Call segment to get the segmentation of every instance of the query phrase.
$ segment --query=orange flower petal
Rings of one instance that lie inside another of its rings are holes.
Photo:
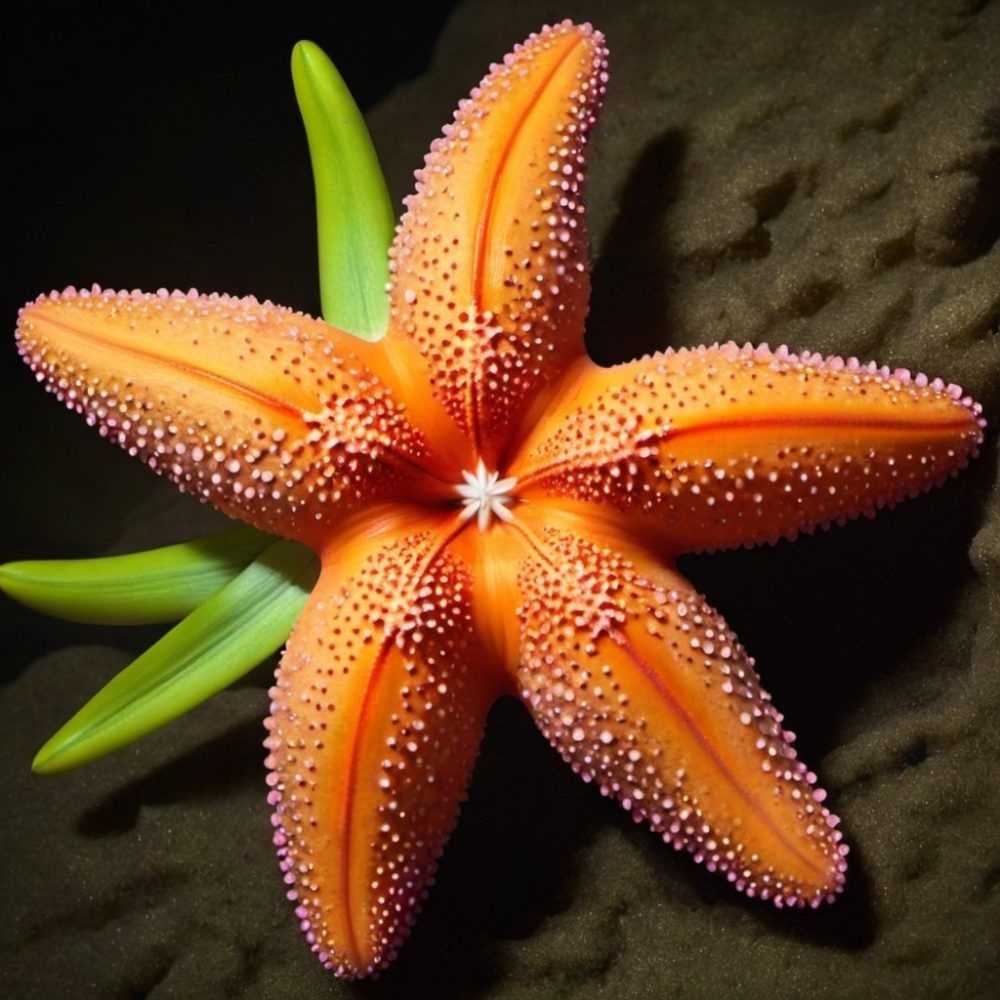
[[[496,693],[475,670],[481,660],[470,613],[471,576],[466,566],[442,549],[442,535],[429,520],[389,519],[338,544],[336,562],[327,559],[321,579],[293,633],[276,675],[268,739],[271,793],[279,857],[306,937],[324,965],[347,977],[363,976],[390,962],[416,916],[465,792],[488,709]]]
[[[777,905],[816,905],[840,891],[846,867],[836,820],[822,804],[824,793],[814,786],[815,778],[797,758],[789,735],[758,681],[753,662],[723,621],[678,573],[648,562],[639,565],[570,531],[545,526],[537,533],[537,548],[521,567],[518,579],[525,598],[521,611],[523,665],[518,674],[524,700],[547,738],[585,781],[593,781],[676,847],[685,850],[749,895],[773,900]]]
[[[606,55],[602,36],[589,27],[564,23],[533,35],[498,65],[460,106],[417,174],[417,194],[409,199],[392,252],[391,336],[410,341],[424,361],[422,368],[435,393],[490,466],[495,467],[502,440],[541,385],[552,379],[569,358],[583,353],[583,322],[590,294],[583,198],[583,149],[604,92]]]
[[[896,503],[940,483],[963,468],[983,438],[980,409],[955,386],[851,360],[730,345],[668,352],[604,370],[588,362],[576,366],[510,468],[523,497],[558,497],[591,502],[633,515],[654,515],[647,527],[675,552],[771,541]]]
[[[290,537],[311,540],[319,525],[349,507],[405,489],[414,492],[435,460],[428,443],[382,380],[361,360],[363,352],[376,361],[385,348],[366,344],[305,315],[255,299],[175,293],[118,293],[95,288],[92,292],[72,290],[41,298],[22,309],[17,332],[21,353],[47,387],[111,439],[190,492],[234,516]]]

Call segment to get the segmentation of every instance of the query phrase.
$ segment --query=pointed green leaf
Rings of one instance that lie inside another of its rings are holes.
[[[186,712],[241,677],[284,643],[318,575],[315,553],[296,543],[277,540],[261,553],[247,568],[167,633],[163,638],[113,678],[42,747],[31,766],[40,773],[61,772],[97,759],[136,740]]]
[[[175,621],[186,615],[229,581],[272,541],[273,537],[250,527],[240,527],[186,542],[127,555],[88,559],[19,561],[0,566],[0,589],[12,598],[39,611],[68,620],[100,624],[146,624]]]
[[[316,193],[322,317],[334,326],[369,340],[379,338],[385,331],[388,320],[388,300],[385,289],[389,277],[388,252],[394,229],[394,216],[381,167],[362,116],[338,71],[323,51],[311,41],[299,41],[292,51],[292,72],[294,88],[307,135]]]

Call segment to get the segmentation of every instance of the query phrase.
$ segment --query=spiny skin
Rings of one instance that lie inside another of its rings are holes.
[[[584,359],[542,420],[528,433],[509,469],[523,491],[605,504],[632,516],[650,515],[650,530],[661,527],[661,543],[674,552],[719,548],[795,537],[798,530],[822,527],[858,513],[868,514],[942,483],[963,464],[970,442],[978,441],[977,407],[957,386],[850,359],[731,344],[673,351],[603,370]],[[810,505],[807,520],[800,508]]]
[[[168,293],[77,291],[73,288],[40,299],[23,316],[19,331],[21,353],[47,387],[107,436],[191,493],[263,528],[313,540],[335,510],[398,494],[440,468],[428,439],[410,421],[371,365],[379,363],[368,343],[342,334],[334,341],[329,325],[280,306],[227,296]]]
[[[280,864],[307,941],[324,965],[345,978],[374,974],[393,958],[418,910],[463,797],[488,706],[503,692],[520,696],[544,733],[571,766],[664,837],[746,892],[786,906],[816,906],[842,890],[847,852],[832,816],[737,638],[672,565],[680,552],[778,540],[891,505],[955,475],[977,451],[984,424],[978,406],[955,386],[854,361],[732,344],[664,353],[603,370],[585,358],[582,334],[589,290],[582,195],[584,145],[606,84],[606,53],[599,32],[566,22],[533,35],[482,82],[432,147],[392,246],[391,318],[385,338],[367,345],[314,319],[251,298],[65,290],[24,307],[18,327],[19,349],[49,390],[158,472],[234,516],[315,547],[323,573],[279,664],[267,728],[268,778]]]
[[[467,567],[441,548],[433,519],[420,531],[412,524],[396,525],[389,517],[377,537],[345,538],[338,554],[342,574],[324,574],[292,636],[272,693],[273,707],[266,744],[279,857],[302,928],[321,960],[342,975],[367,967],[371,940],[380,941],[384,960],[391,958],[415,917],[464,794],[488,709],[501,686],[473,673],[482,656],[471,616],[471,579]]]
[[[410,197],[391,252],[391,324],[420,355],[407,363],[434,387],[435,394],[492,470],[503,460],[497,447],[506,442],[525,408],[561,373],[568,361],[583,354],[584,319],[590,294],[583,198],[584,175],[583,149],[605,91],[607,54],[599,35],[587,29],[559,29],[534,36],[504,59],[459,107],[416,175],[416,193]]]
[[[813,788],[816,778],[795,756],[792,734],[781,729],[782,718],[759,685],[753,662],[723,621],[677,572],[645,562],[643,567],[621,557],[620,550],[586,541],[584,532],[542,526],[537,536],[543,545],[520,566],[519,585],[527,598],[519,610],[522,631],[521,694],[548,739],[576,772],[622,804],[676,847],[688,851],[751,896],[814,906],[840,885],[846,865],[836,818],[821,804],[825,794]]]

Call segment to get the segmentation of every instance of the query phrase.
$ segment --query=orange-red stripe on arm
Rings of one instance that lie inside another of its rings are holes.
[[[432,464],[431,447],[375,372],[358,359],[354,339],[314,318],[257,299],[212,295],[101,291],[67,291],[41,297],[21,310],[17,332],[19,350],[45,387],[99,428],[101,433],[188,491],[235,516],[278,534],[310,541],[320,525],[348,509],[424,479],[423,468]],[[374,357],[378,345],[362,345]]]
[[[531,36],[483,79],[432,146],[417,177],[417,193],[409,199],[392,251],[391,314],[389,337],[409,341],[424,360],[435,394],[490,464],[495,462],[503,438],[542,385],[551,380],[567,358],[583,353],[583,324],[589,296],[589,268],[583,198],[585,145],[606,87],[606,54],[602,36],[590,27],[563,22]]]
[[[464,795],[489,707],[497,693],[492,679],[475,671],[482,661],[472,626],[469,570],[441,546],[447,539],[436,520],[412,516],[395,524],[388,518],[371,531],[340,539],[290,640],[276,675],[267,742],[270,792],[280,863],[307,942],[325,966],[348,978],[366,976],[388,964],[418,913]]]
[[[782,905],[818,905],[840,891],[844,880],[846,850],[812,774],[797,757],[789,734],[756,677],[753,662],[720,617],[677,572],[647,562],[641,565],[563,526],[537,529],[537,548],[522,566],[518,581],[524,596],[521,612],[522,664],[517,674],[522,696],[544,734],[576,772],[618,801],[675,847],[685,850],[746,893]]]
[[[523,495],[589,501],[661,523],[671,551],[715,548],[773,540],[878,509],[932,488],[965,466],[982,440],[981,408],[954,386],[919,375],[833,358],[728,344],[717,347],[667,352],[605,370],[584,362],[571,372],[551,408],[527,438],[510,467]]]

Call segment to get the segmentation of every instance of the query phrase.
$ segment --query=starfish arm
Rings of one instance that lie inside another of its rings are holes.
[[[326,559],[320,581],[292,635],[277,672],[266,743],[279,858],[301,926],[322,964],[348,978],[367,976],[390,962],[418,913],[467,786],[494,686],[474,669],[481,660],[471,622],[469,569],[443,549],[443,539],[430,519],[397,524],[390,517],[372,528],[358,528],[335,545],[336,559]]]
[[[131,454],[141,456],[156,471],[229,514],[276,533],[309,542],[322,524],[349,508],[404,488],[416,491],[436,461],[429,444],[376,372],[385,352],[381,345],[364,343],[308,316],[257,299],[210,295],[100,291],[68,291],[41,297],[21,310],[17,333],[20,352],[46,387]]]
[[[727,344],[718,347],[670,351],[604,370],[585,360],[567,375],[544,418],[529,435],[511,467],[523,497],[554,497],[604,506],[614,512],[628,512],[634,523],[664,536],[664,547],[675,552],[771,541],[888,506],[935,486],[964,467],[983,439],[981,408],[954,386],[921,376],[841,359]]]
[[[793,741],[758,680],[753,663],[725,623],[678,573],[649,561],[635,562],[572,531],[546,527],[539,532],[537,546],[520,568],[522,654],[518,677],[521,695],[544,734],[576,772],[618,801],[677,848],[685,850],[749,895],[773,900],[778,905],[817,905],[841,890],[846,864],[836,820],[822,804],[825,794],[814,786],[815,778],[796,757]]]
[[[391,252],[390,336],[410,345],[419,355],[409,367],[429,379],[434,393],[492,466],[519,415],[568,360],[583,353],[583,323],[590,294],[583,196],[585,142],[599,109],[606,83],[606,51],[599,31],[566,22],[534,34],[497,65],[461,105],[418,171],[416,195],[410,197]]]

